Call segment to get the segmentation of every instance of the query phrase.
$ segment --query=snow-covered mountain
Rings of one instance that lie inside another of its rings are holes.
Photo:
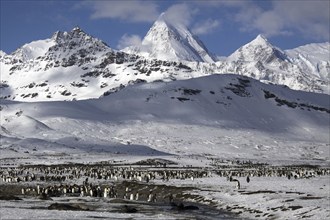
[[[1,80],[0,84],[1,98],[22,101],[45,101],[83,99],[97,98],[117,91],[128,85],[143,82],[184,80],[208,75],[229,73],[247,76],[269,83],[285,85],[293,89],[330,94],[329,83],[329,43],[309,45],[292,50],[284,51],[274,46],[264,37],[260,35],[254,40],[240,48],[227,58],[220,61],[214,62],[185,61],[184,54],[188,54],[196,60],[197,54],[201,58],[201,54],[210,54],[208,53],[192,53],[192,48],[198,49],[198,45],[204,48],[203,44],[196,40],[195,36],[188,34],[187,38],[183,38],[185,31],[190,32],[187,28],[177,28],[181,25],[171,26],[164,18],[163,14],[155,23],[147,35],[144,42],[158,42],[153,45],[152,50],[157,54],[162,54],[163,45],[167,45],[173,49],[181,48],[176,52],[182,52],[178,61],[161,60],[125,52],[113,50],[102,41],[89,35],[79,28],[75,28],[68,32],[57,31],[49,39],[34,41],[19,48],[11,54],[0,53],[0,60]],[[162,26],[168,31],[162,32],[160,27],[154,28],[156,24]],[[173,55],[172,51],[167,51],[169,56]]]
[[[285,53],[280,49],[274,46],[262,35],[258,35],[256,38],[247,44],[243,46],[237,50],[227,58],[227,61],[232,62],[260,62],[264,64],[270,64],[268,65],[278,66],[281,62],[285,61],[289,61]]]
[[[227,58],[226,64],[234,68],[230,72],[252,77],[263,81],[277,84],[286,85],[293,89],[308,91],[329,93],[328,82],[329,84],[329,78],[323,77],[325,71],[323,67],[321,75],[317,67],[319,63],[314,62],[313,68],[308,69],[303,67],[299,61],[294,57],[292,52],[290,53],[283,51],[279,48],[273,45],[262,35],[258,35],[255,39],[237,50]],[[319,53],[323,55],[322,57],[318,56],[318,62],[323,64],[324,66],[329,65],[329,60],[326,56],[326,53],[329,58],[330,52],[325,50],[320,47]],[[308,55],[313,49],[311,48],[304,51],[303,54]]]
[[[144,38],[141,45],[127,48],[123,49],[124,52],[142,55],[148,58],[153,58],[161,60],[182,61],[188,61],[207,62],[211,63],[215,61],[215,57],[210,53],[202,42],[197,36],[193,35],[191,31],[184,25],[179,23],[175,23],[168,19],[166,13],[162,13],[152,26]]]
[[[25,45],[9,55],[6,55],[0,58],[1,70],[1,97],[6,99],[30,101],[37,101],[64,100],[98,98],[104,94],[108,94],[117,90],[127,85],[145,81],[149,82],[156,80],[173,80],[177,78],[190,78],[194,76],[189,76],[190,68],[180,63],[167,61],[151,60],[113,50],[100,40],[87,34],[79,28],[75,28],[69,32],[56,32],[50,39],[35,41]]]
[[[313,46],[320,45],[320,52],[312,52],[312,48],[307,49],[299,56],[309,57],[313,54],[318,54],[314,59],[313,63],[309,62],[308,64],[300,59],[295,58],[291,52],[284,51],[273,45],[262,35],[258,35],[254,40],[241,47],[228,57],[220,61],[211,64],[207,63],[198,63],[194,62],[184,63],[192,69],[205,74],[212,73],[229,73],[242,75],[251,77],[264,82],[276,84],[285,85],[293,89],[306,91],[330,94],[329,81],[329,77],[325,77],[323,76],[329,74],[329,62],[330,51],[326,49],[322,49],[325,45],[329,45],[329,43],[314,44]],[[305,68],[306,64],[311,68]]]

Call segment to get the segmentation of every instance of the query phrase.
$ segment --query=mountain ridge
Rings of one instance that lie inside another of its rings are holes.
[[[315,51],[313,57],[309,55],[319,44],[315,44],[311,50],[308,46],[303,49],[284,51],[274,46],[262,35],[258,35],[254,40],[240,48],[226,59],[212,63],[196,61],[174,61],[151,59],[135,54],[130,54],[110,48],[106,43],[86,33],[77,26],[69,32],[56,31],[49,39],[36,41],[24,45],[11,54],[0,53],[1,79],[0,86],[1,98],[22,101],[36,101],[69,100],[97,98],[117,91],[126,86],[137,83],[142,82],[183,80],[207,75],[228,73],[248,76],[264,82],[285,85],[293,89],[330,94],[329,83],[330,61],[326,59],[328,51],[326,50],[328,43],[320,44],[320,48],[324,48],[320,56]]]

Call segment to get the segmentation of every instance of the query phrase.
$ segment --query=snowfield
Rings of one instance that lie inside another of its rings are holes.
[[[171,82],[142,83],[126,87],[119,91],[98,99],[76,101],[38,102],[20,102],[1,100],[1,131],[0,163],[2,171],[22,165],[33,165],[82,164],[91,165],[104,162],[122,166],[149,159],[161,158],[174,162],[183,170],[206,169],[210,175],[202,178],[170,179],[165,182],[159,178],[152,179],[145,187],[166,187],[178,187],[181,201],[199,204],[200,212],[172,212],[170,207],[163,208],[159,200],[158,206],[161,211],[152,213],[148,211],[131,214],[109,211],[110,200],[92,200],[81,198],[84,204],[98,206],[94,211],[79,211],[45,210],[55,201],[62,203],[76,201],[77,198],[54,197],[53,200],[42,203],[36,198],[21,196],[23,200],[2,200],[0,212],[1,219],[38,219],[88,219],[93,218],[132,219],[198,219],[206,213],[216,213],[208,219],[217,219],[218,214],[228,219],[325,219],[330,217],[329,202],[329,163],[330,159],[329,138],[329,95],[297,91],[281,86],[264,84],[251,78],[236,75],[224,74]],[[288,169],[292,166],[301,167],[301,172],[314,172],[318,169],[325,169],[324,173],[298,178],[267,174],[259,176],[250,176],[251,181],[247,184],[245,175],[234,177],[240,181],[241,189],[235,189],[235,182],[228,181],[226,177],[219,174],[222,169],[228,171],[227,175],[233,175],[233,170],[247,171],[255,168],[249,168],[237,162],[249,161],[261,170],[276,169]],[[139,210],[150,210],[150,205],[135,203]],[[0,187],[5,187],[9,184],[20,186],[16,183],[7,183],[1,179]],[[207,205],[211,211],[207,211],[201,204]],[[97,180],[93,181],[99,184],[108,184]],[[122,204],[115,203],[114,209]],[[21,183],[25,186],[33,184]],[[227,216],[227,212],[235,214]]]

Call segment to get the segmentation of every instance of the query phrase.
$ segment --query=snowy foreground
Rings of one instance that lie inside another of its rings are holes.
[[[183,163],[178,165],[170,165],[165,168],[150,167],[145,169],[150,170],[156,169],[165,170],[181,166],[180,170],[202,170],[208,172],[208,176],[192,178],[163,180],[159,175],[147,182],[134,178],[130,180],[112,178],[106,179],[90,178],[90,182],[102,188],[106,185],[113,185],[118,191],[118,198],[92,197],[88,195],[82,196],[78,194],[74,195],[68,193],[50,197],[46,199],[36,194],[37,185],[43,186],[52,185],[59,187],[65,185],[81,184],[84,178],[62,181],[45,182],[40,180],[16,183],[0,182],[1,194],[1,219],[94,219],[98,218],[111,219],[303,219],[328,219],[330,215],[329,204],[329,181],[330,169],[321,166],[326,173],[321,175],[307,175],[296,178],[283,176],[250,176],[250,182],[246,182],[246,176],[236,176],[233,172],[233,177],[240,181],[240,188],[236,189],[236,183],[228,181],[227,177],[221,176],[218,171],[223,170],[231,171],[244,170],[238,168],[236,161],[222,161],[220,166],[215,166],[214,159],[202,156],[162,156],[168,161]],[[127,168],[127,163],[155,157],[149,156],[139,156],[131,157],[107,154],[102,156],[90,155],[90,158],[85,155],[59,156],[48,156],[48,159],[57,159],[57,163],[66,163],[69,158],[89,165],[90,169],[96,166],[87,160],[96,160],[100,159],[104,162],[102,166],[106,166],[105,158],[112,158],[106,162],[120,168],[124,163]],[[199,210],[182,210],[170,204],[167,198],[171,192],[174,197],[174,203],[197,206]],[[157,201],[149,202],[147,194],[152,191],[157,193]],[[140,192],[139,200],[130,201],[129,192]],[[306,166],[298,165],[307,173],[316,170],[316,166]],[[131,213],[123,208],[125,204],[138,211]],[[69,209],[52,207],[58,204],[69,205]],[[26,191],[22,196],[20,188],[36,190],[32,193]],[[30,162],[38,164],[43,163],[44,157],[39,160],[30,160]],[[128,169],[140,170],[142,165],[133,165]],[[129,188],[128,197],[125,198],[124,188]],[[13,195],[12,199],[4,196],[4,195]],[[186,166],[193,163],[193,169]],[[285,166],[273,166],[279,169]],[[5,164],[2,171],[7,169]],[[70,166],[75,166],[71,162]],[[282,163],[275,160],[276,163]]]
[[[329,96],[325,95],[294,91],[279,86],[267,85],[251,79],[228,75],[226,76],[214,76],[178,82],[135,85],[100,99],[83,101],[24,103],[1,100],[1,134],[0,157],[1,174],[0,187],[1,197],[0,219],[177,219],[330,219],[329,150]],[[61,195],[42,200],[37,196],[20,193],[22,188],[36,189],[37,185],[83,184],[84,177],[67,181],[44,182],[40,180],[8,183],[5,178],[8,170],[23,166],[41,165],[45,167],[63,164],[74,166],[83,164],[90,167],[102,164],[119,168],[132,166],[148,172],[154,169],[163,169],[150,164],[143,166],[134,163],[148,159],[166,160],[172,162],[166,169],[179,169],[185,172],[196,170],[206,171],[207,176],[191,178],[169,178],[168,182],[157,176],[149,181],[135,179],[111,178],[104,180],[89,178],[94,185],[114,185],[121,190],[118,199],[83,196]],[[141,196],[139,200],[132,202],[122,196],[127,184],[133,189],[147,192],[151,189],[159,191],[157,202],[147,203],[147,196]],[[179,210],[170,205],[165,197],[169,192],[173,192],[174,202],[197,206],[198,210]],[[69,210],[49,209],[53,203],[84,204],[77,210]],[[124,203],[137,209],[137,213],[128,213],[122,210]],[[240,189],[236,189],[236,182],[228,180],[229,175],[240,181]],[[275,170],[283,170],[282,175],[273,171]],[[11,199],[4,197],[7,193],[12,195]],[[245,181],[249,172],[250,182]],[[293,174],[289,179],[287,173]],[[249,167],[245,163],[254,165]]]

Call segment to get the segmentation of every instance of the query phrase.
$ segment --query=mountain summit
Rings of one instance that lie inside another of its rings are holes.
[[[189,29],[185,25],[174,22],[167,18],[166,13],[162,13],[152,26],[144,38],[140,46],[130,47],[123,50],[124,52],[133,53],[137,53],[146,57],[150,58],[154,58],[163,60],[182,61],[180,60],[191,61],[206,62],[210,63],[215,61],[214,56],[210,53],[202,42],[197,36],[193,35]]]
[[[11,54],[10,53],[11,58],[23,62],[31,61],[39,57],[46,57],[46,56],[54,58],[54,56],[63,56],[63,58],[67,58],[69,54],[67,53],[73,53],[82,48],[87,49],[87,47],[90,53],[101,51],[107,51],[111,49],[102,41],[89,35],[77,26],[68,32],[64,31],[57,31],[51,36],[53,37],[43,40],[33,41],[29,43],[24,45],[16,50]]]
[[[274,46],[268,41],[266,37],[260,34],[255,38],[255,39],[240,48],[228,57],[228,61],[238,61],[243,62],[260,61],[261,63],[268,64],[280,63],[283,61],[289,61],[286,54],[280,49]]]

